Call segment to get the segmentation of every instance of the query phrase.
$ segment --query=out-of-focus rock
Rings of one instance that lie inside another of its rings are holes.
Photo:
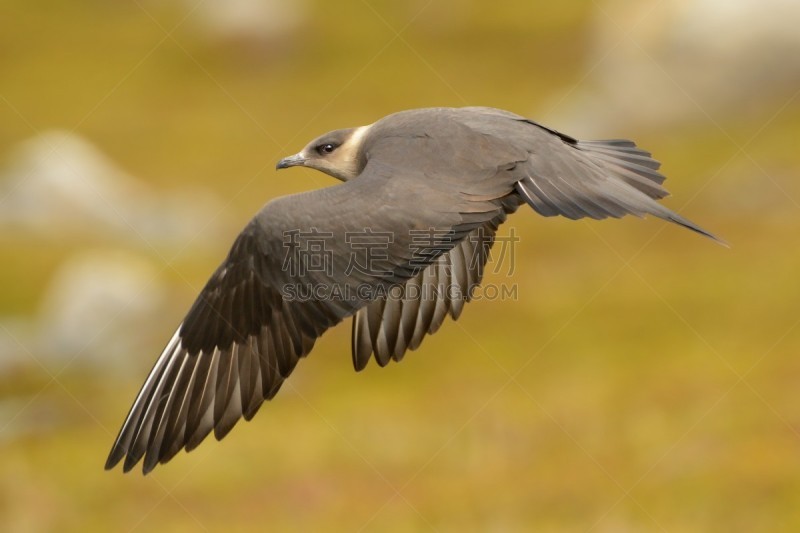
[[[196,239],[198,233],[211,234],[220,225],[212,223],[211,215],[220,212],[220,203],[209,193],[191,189],[168,194],[157,191],[122,170],[92,144],[76,135],[60,131],[50,131],[24,142],[10,154],[8,167],[0,172],[0,227],[12,227],[17,231],[28,231],[43,239],[60,239],[72,235],[85,234],[123,239],[145,247],[184,247],[189,240],[194,244],[203,244],[204,239]]]
[[[724,120],[724,112],[760,113],[790,98],[800,86],[800,33],[796,28],[800,16],[800,3],[795,0],[665,0],[657,3],[628,0],[605,0],[597,3],[594,26],[595,36],[589,43],[590,54],[586,61],[586,76],[573,92],[557,95],[553,111],[556,120],[563,129],[586,135],[596,134],[614,124],[637,122],[662,125],[708,115],[715,121]]]
[[[126,250],[91,250],[77,253],[64,262],[45,289],[37,316],[29,318],[4,318],[0,324],[0,372],[16,367],[46,368],[48,373],[60,373],[69,367],[106,365],[125,369],[139,361],[131,356],[142,352],[147,357],[153,357],[153,347],[163,333],[158,327],[162,322],[159,317],[163,312],[168,291],[165,281],[156,266],[144,256]]]
[[[97,250],[79,253],[67,261],[54,276],[42,300],[38,318],[37,343],[40,353],[49,360],[58,362],[59,367],[65,364],[105,363],[113,364],[139,351],[151,351],[155,326],[161,323],[158,316],[166,297],[167,290],[158,270],[148,259],[128,251]]]
[[[192,14],[209,36],[217,40],[266,45],[281,39],[293,33],[304,21],[309,8],[307,0],[206,0],[198,5],[196,1],[183,1],[189,9],[197,8]]]

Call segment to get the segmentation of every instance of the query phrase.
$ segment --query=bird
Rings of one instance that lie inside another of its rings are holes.
[[[123,461],[123,472],[129,472],[142,458],[144,474],[174,457],[182,449],[191,451],[212,432],[220,441],[240,419],[251,420],[265,400],[271,399],[323,332],[352,316],[352,363],[359,372],[373,359],[382,367],[419,347],[425,336],[436,332],[448,316],[456,320],[479,284],[498,226],[525,204],[541,215],[598,219],[653,215],[724,244],[720,239],[657,201],[667,196],[659,162],[633,142],[621,139],[582,141],[509,111],[486,107],[440,108],[402,110],[366,126],[335,130],[313,140],[298,153],[280,160],[275,168],[304,167],[318,170],[342,182],[336,185],[271,200],[252,218],[235,240],[226,258],[211,276],[150,371],[127,416],[107,458],[106,470]]]

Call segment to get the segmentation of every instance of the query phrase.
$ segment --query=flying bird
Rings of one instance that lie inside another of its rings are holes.
[[[221,440],[242,417],[250,421],[264,401],[272,398],[296,366],[328,328],[352,317],[352,359],[356,371],[364,368],[372,357],[381,367],[419,347],[425,335],[435,333],[448,315],[456,320],[478,284],[499,224],[525,203],[542,216],[563,216],[571,219],[653,215],[718,241],[714,236],[656,201],[666,196],[659,162],[629,140],[581,141],[511,112],[483,107],[414,109],[395,113],[367,126],[332,131],[314,140],[297,154],[278,161],[277,170],[298,165],[318,170],[344,182],[330,187],[273,199],[260,210],[237,237],[226,259],[214,272],[156,362],[136,398],[107,459],[106,470],[123,460],[126,473],[142,459],[145,474],[183,449],[192,450],[212,431]]]

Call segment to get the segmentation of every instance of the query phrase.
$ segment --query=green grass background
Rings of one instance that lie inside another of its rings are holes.
[[[197,530],[354,531],[583,530],[606,531],[796,531],[800,526],[800,373],[798,197],[800,107],[783,93],[746,112],[697,112],[691,123],[607,132],[609,137],[632,137],[664,163],[671,206],[731,242],[729,250],[656,220],[581,222],[541,218],[524,208],[510,220],[520,238],[513,277],[490,273],[488,281],[518,283],[520,301],[474,303],[398,365],[352,372],[348,323],[327,333],[273,402],[219,443],[213,439],[148,475],[102,471],[103,462],[124,415],[161,347],[238,231],[265,200],[334,183],[330,178],[303,169],[274,173],[274,162],[328,129],[364,124],[399,109],[435,105],[492,105],[545,120],[570,103],[569,92],[587,73],[591,2],[312,2],[306,25],[257,51],[236,42],[214,43],[203,38],[185,4],[5,0],[0,7],[0,159],[16,143],[52,127],[71,130],[93,141],[125,169],[163,191],[194,184],[212,190],[226,203],[217,217],[234,225],[205,252],[144,248],[174,289],[151,351],[131,353],[128,372],[99,371],[76,360],[60,371],[45,370],[34,361],[0,377],[2,397],[19,399],[19,409],[0,417],[0,513],[3,529],[19,531],[193,531]],[[43,243],[17,231],[0,232],[0,314],[32,314],[51,275],[74,250],[99,245],[90,238]],[[41,431],[3,439],[3,430],[18,417],[48,422]]]

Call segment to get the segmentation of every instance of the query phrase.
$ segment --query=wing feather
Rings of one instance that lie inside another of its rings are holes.
[[[458,319],[465,303],[470,300],[474,289],[480,282],[499,221],[494,221],[474,230],[449,251],[440,255],[435,261],[406,282],[402,297],[377,300],[359,310],[353,317],[353,359],[356,370],[363,369],[373,354],[379,366],[385,366],[391,360],[400,361],[408,349],[414,350],[419,347],[425,335],[435,333],[449,314],[454,320]],[[397,341],[392,344],[389,339]],[[368,329],[370,334],[363,333]]]

